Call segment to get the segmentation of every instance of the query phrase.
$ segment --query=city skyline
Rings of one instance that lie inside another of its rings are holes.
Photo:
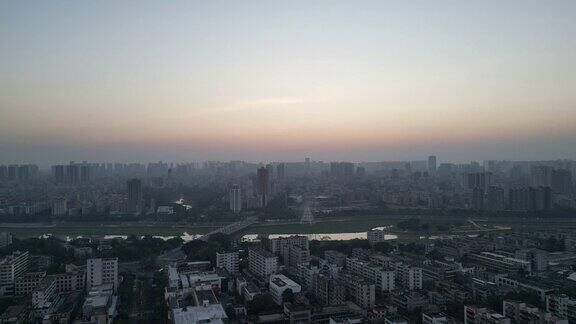
[[[372,161],[417,159],[432,153],[455,162],[488,159],[536,160],[576,157],[576,104],[575,77],[576,48],[570,38],[576,30],[574,1],[558,1],[551,5],[529,1],[467,3],[393,2],[259,2],[172,2],[168,5],[145,1],[137,5],[107,1],[88,3],[30,1],[0,3],[0,152],[0,163],[26,162],[48,164],[71,160],[107,161],[274,160],[297,160],[308,155],[320,160]]]

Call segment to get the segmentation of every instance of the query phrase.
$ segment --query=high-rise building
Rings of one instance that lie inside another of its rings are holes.
[[[267,205],[269,198],[269,191],[270,187],[269,180],[270,182],[269,174],[269,170],[264,167],[260,167],[257,171],[257,184],[258,196],[260,200],[260,207],[263,207]]]
[[[509,190],[508,201],[509,210],[523,211],[534,210],[549,210],[552,206],[552,192],[550,187],[524,187],[520,188],[512,188]]]
[[[230,252],[216,253],[216,267],[226,269],[229,273],[234,274],[238,273],[239,269],[239,254],[236,250],[236,252]]]
[[[267,169],[268,173],[269,180],[272,180],[274,177],[274,168],[273,164],[266,164],[265,168]]]
[[[488,188],[486,200],[487,209],[495,211],[502,210],[506,209],[505,208],[504,189],[500,187],[496,186],[491,186]]]
[[[249,271],[263,279],[267,279],[273,273],[278,269],[278,258],[273,254],[267,251],[260,248],[254,248],[249,250],[249,256],[248,260],[249,266]]]
[[[569,170],[561,169],[557,169],[552,171],[551,178],[551,186],[553,193],[558,194],[569,194],[571,190],[572,180],[572,175]]]
[[[338,177],[350,177],[354,175],[355,167],[354,163],[348,162],[331,162],[330,165],[330,171],[331,175]]]
[[[134,213],[138,214],[142,212],[142,202],[143,198],[142,191],[142,184],[140,179],[133,178],[135,179],[128,180],[127,185],[128,194],[127,209],[128,213]]]
[[[428,157],[428,171],[431,173],[435,173],[437,169],[437,160],[436,156],[432,155]]]
[[[11,244],[12,244],[12,234],[8,232],[0,232],[0,248],[3,248]]]
[[[279,163],[276,168],[277,168],[277,178],[280,179],[284,179],[285,177],[286,168],[285,163]]]
[[[239,186],[235,184],[231,187],[229,195],[230,205],[230,210],[231,210],[235,213],[239,213],[242,209],[242,199],[240,186]]]
[[[17,180],[18,166],[19,165],[9,165],[7,168],[7,179],[10,181],[15,181]]]
[[[0,165],[0,181],[4,181],[8,180],[8,169],[6,165]]]
[[[58,197],[53,200],[52,205],[52,215],[57,216],[63,216],[68,214],[67,199],[64,197]]]
[[[29,264],[29,256],[28,252],[23,252],[15,251],[10,255],[6,256],[0,263],[0,296],[12,296],[14,293],[14,288],[15,280],[22,275],[28,270]]]
[[[91,170],[90,165],[86,164],[82,164],[81,166],[80,164],[80,182],[84,184],[88,183],[91,179]]]
[[[88,290],[91,290],[93,287],[109,283],[113,284],[114,290],[118,289],[118,258],[97,258],[93,259],[87,259],[86,276],[86,285]]]
[[[471,173],[465,173],[464,175],[465,187],[470,190],[479,189],[485,192],[492,182],[492,173],[488,172],[475,172]]]
[[[63,165],[56,165],[52,166],[52,171],[55,182],[59,184],[62,184],[66,182],[65,171],[65,166]]]
[[[550,187],[552,184],[552,178],[553,168],[549,166],[539,165],[538,166],[534,166],[531,170],[532,185],[535,186],[543,186]]]
[[[80,182],[80,170],[79,165],[75,164],[72,162],[68,165],[66,165],[66,180],[67,184],[74,185],[79,184]]]

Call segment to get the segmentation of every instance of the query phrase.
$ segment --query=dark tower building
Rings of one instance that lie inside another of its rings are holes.
[[[260,167],[257,171],[257,184],[258,194],[260,199],[260,203],[261,207],[267,206],[266,205],[269,199],[269,171],[268,169],[264,167]]]
[[[131,213],[140,213],[142,210],[142,200],[143,200],[141,179],[134,179],[128,180],[127,184],[128,194],[127,211]]]

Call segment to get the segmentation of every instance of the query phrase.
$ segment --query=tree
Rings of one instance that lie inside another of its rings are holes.
[[[264,294],[255,296],[253,300],[248,303],[247,306],[248,314],[252,315],[256,315],[264,313],[268,313],[276,311],[279,308],[270,294]]]
[[[377,251],[382,253],[387,254],[391,252],[395,249],[393,245],[387,242],[377,242],[373,247],[373,249]]]
[[[444,257],[444,255],[440,252],[438,250],[435,249],[431,251],[426,255],[431,259],[434,260],[442,260]]]
[[[282,300],[284,303],[289,302],[293,302],[294,300],[294,294],[292,290],[293,289],[286,289],[282,294]]]

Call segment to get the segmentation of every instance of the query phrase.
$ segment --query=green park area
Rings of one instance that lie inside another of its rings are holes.
[[[430,235],[445,233],[460,233],[499,230],[506,228],[512,228],[516,230],[533,230],[551,228],[576,228],[576,219],[570,218],[537,218],[515,217],[475,217],[431,216],[419,217],[409,216],[361,216],[356,218],[336,219],[318,219],[313,224],[264,222],[253,226],[245,230],[241,234],[279,234],[286,233],[295,234],[364,232],[372,228],[395,225],[391,232],[395,234]],[[132,235],[179,236],[183,233],[194,234],[205,234],[217,227],[173,224],[166,223],[150,224],[136,224],[124,223],[122,224],[68,224],[46,225],[0,225],[0,231],[7,231],[18,237],[36,237],[47,234],[58,236],[77,236]]]

